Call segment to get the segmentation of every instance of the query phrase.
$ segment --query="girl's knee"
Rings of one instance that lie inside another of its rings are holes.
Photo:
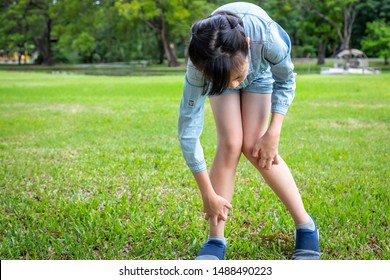
[[[237,138],[233,138],[225,139],[218,141],[218,150],[228,157],[233,157],[235,158],[241,154],[242,148],[243,143],[242,138],[238,137]]]
[[[252,141],[248,142],[250,141],[245,141],[245,139],[244,139],[242,147],[242,152],[247,158],[251,158],[252,157],[252,153],[254,146],[255,143]]]
[[[256,143],[264,134],[266,130],[266,128],[264,129],[262,128],[260,132],[261,133],[256,134],[254,133],[247,135],[249,134],[247,134],[243,136],[242,153],[249,159],[253,158],[252,154],[254,147]]]

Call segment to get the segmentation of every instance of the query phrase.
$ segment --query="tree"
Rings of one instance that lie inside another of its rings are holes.
[[[19,54],[24,51],[29,42],[33,42],[42,57],[44,64],[50,65],[53,63],[52,58],[52,44],[55,40],[52,36],[52,32],[53,18],[50,10],[53,3],[53,1],[47,0],[20,0],[18,1],[3,1],[1,13],[1,22],[5,24],[1,27],[0,32],[7,35],[9,35],[2,39],[2,45],[6,45],[8,49],[13,50],[18,49]]]
[[[2,23],[0,26],[0,44],[2,51],[7,57],[10,52],[18,52],[19,54],[23,52],[28,38],[26,38],[26,25],[24,21],[23,23],[22,16],[12,6],[16,4],[8,1],[2,1],[0,8],[0,22]],[[18,54],[18,63],[21,63],[20,56]]]
[[[360,0],[357,5],[357,14],[356,18],[352,32],[351,44],[358,47],[356,48],[361,48],[361,41],[366,33],[367,25],[368,22],[372,22],[383,19],[387,22],[390,22],[390,0]]]
[[[334,45],[335,40],[336,36],[331,31],[331,27],[328,25],[321,24],[321,20],[317,17],[310,13],[305,15],[305,19],[300,26],[301,34],[304,40],[304,44],[307,44],[311,42],[316,45],[317,55],[317,65],[321,65],[325,64],[325,59],[327,51],[329,45]],[[313,34],[310,36],[307,34]]]
[[[91,63],[97,47],[96,32],[96,22],[98,19],[102,20],[102,15],[97,13],[100,5],[98,1],[88,1],[66,0],[57,1],[52,10],[53,14],[56,15],[56,23],[53,28],[53,32],[59,39],[55,47],[56,55],[56,59],[66,62],[70,62],[74,63],[79,62],[86,62]]]
[[[275,0],[265,2],[262,6],[272,18],[276,21],[286,30],[290,37],[293,45],[292,52],[292,57],[314,57],[317,49],[318,64],[323,64],[325,57],[325,50],[326,44],[329,40],[328,35],[329,28],[328,25],[319,24],[320,19],[314,15],[303,10],[295,0]]]
[[[168,62],[168,66],[179,66],[180,64],[177,59],[174,47],[174,38],[178,38],[184,31],[187,35],[189,32],[189,27],[192,19],[198,15],[208,6],[205,1],[162,0],[158,1],[152,0],[134,0],[130,1],[124,0],[117,0],[116,6],[122,15],[134,20],[140,20],[156,32],[159,41],[161,40],[163,50]]]
[[[72,43],[72,47],[75,48],[78,52],[86,57],[88,63],[92,63],[92,57],[95,46],[95,38],[86,32],[82,32]]]
[[[356,4],[357,0],[332,0],[326,1],[318,0],[314,1],[310,0],[300,0],[300,6],[308,12],[313,14],[317,16],[334,28],[336,31],[341,43],[341,49],[350,49],[350,43],[353,25],[356,18]]]
[[[375,21],[367,24],[367,35],[362,41],[362,47],[367,53],[376,54],[380,57],[384,59],[385,66],[389,64],[388,59],[390,56],[390,27],[389,23],[388,23],[383,20],[378,20],[380,21]]]
[[[101,2],[97,7],[92,24],[94,29],[89,31],[95,37],[95,57],[101,61],[106,62],[111,62],[137,60],[156,60],[159,54],[158,47],[154,39],[154,31],[152,31],[142,22],[133,21],[120,15],[118,10],[115,6],[115,0]]]

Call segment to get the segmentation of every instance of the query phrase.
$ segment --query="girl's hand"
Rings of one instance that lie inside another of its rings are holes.
[[[204,206],[204,211],[206,214],[205,219],[208,220],[210,219],[211,223],[215,226],[217,226],[219,220],[226,221],[227,217],[228,210],[232,210],[232,205],[224,198],[214,193],[213,195],[203,200]]]
[[[266,133],[261,137],[257,141],[254,146],[252,153],[253,157],[257,158],[259,167],[263,169],[270,170],[273,164],[279,164],[278,149],[279,142],[283,120],[284,120],[284,115],[274,112],[272,115],[271,121],[268,129]]]
[[[252,156],[258,159],[258,163],[259,167],[263,169],[270,170],[273,164],[279,164],[278,154],[279,134],[277,133],[273,133],[269,129],[262,137],[258,139],[253,149]]]

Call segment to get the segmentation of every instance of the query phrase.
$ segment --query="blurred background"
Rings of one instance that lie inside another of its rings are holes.
[[[190,34],[190,27],[193,22],[210,14],[216,7],[233,1],[179,0],[98,0],[0,0],[0,65],[60,65],[94,64],[129,65],[144,67],[150,65],[164,65],[170,67],[185,66],[186,48]],[[358,49],[363,51],[367,57],[376,59],[378,65],[386,67],[390,53],[390,0],[263,0],[261,1],[248,1],[260,6],[289,33],[293,46],[292,55],[294,59],[304,59],[312,61],[316,65],[324,65],[327,58],[335,58],[337,53],[350,49]]]

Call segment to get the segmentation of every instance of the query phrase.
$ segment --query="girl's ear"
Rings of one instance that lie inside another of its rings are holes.
[[[250,48],[250,37],[246,37],[247,45],[248,43],[248,48]]]

